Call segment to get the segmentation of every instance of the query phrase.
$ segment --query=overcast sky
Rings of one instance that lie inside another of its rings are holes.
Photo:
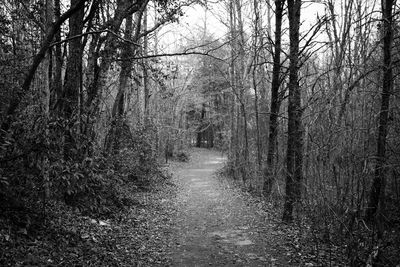
[[[184,15],[180,20],[179,24],[173,24],[163,28],[159,33],[163,45],[163,49],[170,52],[176,50],[179,46],[191,41],[198,40],[204,32],[204,28],[206,27],[208,33],[212,34],[215,38],[224,39],[228,31],[226,26],[228,14],[224,5],[221,2],[209,5],[209,10],[206,10],[203,6],[195,5],[184,8]],[[302,30],[305,31],[309,29],[311,25],[315,24],[318,16],[322,17],[324,13],[324,5],[317,3],[308,3],[303,3],[302,16]],[[250,34],[252,31],[252,25],[251,21],[253,20],[252,11],[249,6],[243,8],[242,12],[245,26],[245,31]],[[267,20],[266,16],[267,16],[265,9],[262,14],[265,25]],[[274,25],[274,15],[272,11],[271,14],[272,28]],[[286,18],[284,23],[287,23]]]

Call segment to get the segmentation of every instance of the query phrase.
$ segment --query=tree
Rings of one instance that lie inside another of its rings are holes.
[[[245,41],[244,24],[242,16],[242,8],[243,4],[241,0],[236,0],[234,10],[236,11],[235,15],[237,26],[235,33],[236,34],[235,38],[237,39],[237,50],[238,56],[237,69],[238,71],[235,75],[236,83],[238,92],[239,108],[240,111],[238,112],[237,123],[239,135],[239,144],[241,152],[241,161],[238,167],[239,167],[244,185],[248,179],[249,159],[249,145],[248,122],[248,116],[246,108],[246,97],[245,74],[246,70],[245,61]]]
[[[299,34],[300,22],[301,0],[288,0],[289,33],[290,45],[290,52],[289,57],[290,61],[289,70],[289,83],[288,88],[289,92],[288,115],[288,131],[287,152],[286,161],[287,159],[286,176],[286,194],[283,215],[283,221],[290,222],[293,220],[293,206],[300,201],[301,193],[302,167],[302,148],[303,144],[302,135],[302,124],[301,119],[302,115],[301,100],[301,94],[298,77],[299,61]]]
[[[76,153],[72,153],[72,149],[75,144],[75,134],[79,132],[80,123],[75,126],[75,122],[80,122],[80,107],[82,88],[82,60],[83,56],[82,37],[78,37],[82,34],[84,25],[83,23],[85,6],[83,4],[69,19],[69,36],[74,38],[69,43],[68,52],[68,56],[66,68],[65,81],[63,88],[62,99],[61,98],[62,106],[62,110],[64,118],[67,122],[65,132],[64,157],[73,157],[77,156]],[[80,0],[71,0],[71,7],[79,4]]]
[[[10,127],[13,120],[13,117],[22,99],[23,95],[29,91],[31,83],[40,64],[45,57],[48,50],[54,37],[60,29],[61,25],[69,18],[75,13],[79,11],[87,0],[80,0],[73,6],[59,17],[47,30],[46,34],[41,43],[40,49],[36,54],[29,69],[23,82],[21,88],[15,96],[11,100],[6,112],[7,118],[3,121],[1,125],[1,129],[3,133],[8,131]]]
[[[119,74],[118,91],[113,104],[111,116],[111,126],[109,130],[105,144],[105,150],[111,152],[111,154],[117,154],[120,148],[120,143],[123,131],[125,122],[124,123],[126,93],[128,90],[130,78],[132,70],[133,62],[132,60],[125,60],[121,62],[121,70]],[[133,22],[133,15],[129,14],[125,21],[125,31],[124,38],[127,40],[131,40],[132,36]],[[133,51],[132,44],[128,42],[122,43],[122,58],[128,58],[133,55]],[[140,29],[140,25],[141,15],[137,15],[135,21],[135,26],[137,33]]]
[[[381,103],[379,115],[379,120],[377,140],[376,160],[374,177],[369,198],[369,203],[366,216],[368,220],[372,220],[378,209],[383,207],[384,203],[386,166],[385,167],[386,159],[386,145],[387,141],[386,139],[389,123],[389,113],[390,97],[393,85],[393,66],[392,57],[393,33],[393,6],[396,0],[382,0],[381,4],[382,18],[382,25],[383,45],[382,49],[383,57],[382,67],[383,71],[382,84]]]
[[[218,41],[214,40],[206,31],[201,40],[204,51],[209,51],[213,57],[200,56],[198,59],[198,67],[193,70],[194,77],[191,81],[192,92],[198,92],[198,96],[194,98],[189,111],[193,113],[190,117],[190,123],[197,128],[196,139],[196,146],[201,147],[214,147],[223,148],[224,142],[222,136],[225,129],[225,117],[228,117],[226,110],[225,98],[229,93],[229,82],[227,78],[228,69],[224,62],[215,58],[223,58],[226,52],[221,46],[223,45]],[[221,47],[217,50],[215,49]]]
[[[263,191],[266,196],[271,192],[274,177],[273,179],[274,172],[272,171],[274,167],[274,162],[276,150],[276,142],[278,131],[278,119],[281,101],[279,94],[279,90],[281,82],[280,80],[281,68],[281,45],[282,23],[283,13],[285,0],[279,0],[274,2],[276,7],[275,12],[275,40],[274,44],[273,65],[272,75],[271,90],[271,105],[269,125],[268,147],[266,167],[264,171],[264,180]]]

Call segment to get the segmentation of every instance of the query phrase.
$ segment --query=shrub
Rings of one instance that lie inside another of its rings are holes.
[[[181,162],[189,162],[190,160],[190,156],[187,152],[183,151],[178,151],[175,156],[175,159]]]

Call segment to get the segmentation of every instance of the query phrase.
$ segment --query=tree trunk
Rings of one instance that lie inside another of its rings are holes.
[[[280,78],[281,66],[281,33],[283,13],[284,6],[285,0],[279,0],[274,2],[276,6],[275,15],[275,43],[274,47],[273,68],[272,80],[271,89],[271,105],[269,127],[268,149],[267,158],[267,162],[266,167],[264,171],[264,180],[263,191],[264,195],[269,195],[271,191],[273,184],[275,172],[273,170],[275,169],[274,162],[276,150],[276,142],[278,131],[278,117],[280,109],[281,99],[279,99]]]
[[[94,139],[95,132],[94,129],[94,120],[97,116],[100,103],[100,97],[107,84],[109,71],[113,61],[113,56],[117,48],[117,38],[115,33],[119,31],[123,20],[133,13],[144,10],[149,0],[142,0],[133,5],[128,0],[118,0],[116,9],[113,17],[105,24],[109,25],[110,31],[106,34],[105,38],[101,38],[97,45],[96,49],[92,49],[97,54],[93,56],[93,64],[95,67],[91,81],[89,81],[88,96],[87,100],[85,104],[87,111],[88,122],[86,126],[87,135]],[[138,39],[139,33],[132,38],[131,42],[136,42]],[[119,97],[117,95],[117,102],[121,103],[121,97],[124,97],[121,92]],[[96,60],[101,57],[101,62],[98,66]],[[122,106],[117,104],[115,111]],[[105,144],[105,148],[108,149],[108,144]],[[140,25],[136,27],[140,29]]]
[[[114,119],[122,117],[124,113],[124,102],[125,92],[128,86],[130,74],[131,74],[132,64],[133,64],[131,60],[124,60],[121,64],[121,71],[119,77],[119,83],[118,92],[113,106],[112,115]],[[129,41],[132,37],[133,18],[132,14],[126,18],[125,25],[125,33],[124,38]],[[133,54],[132,44],[128,43],[124,43],[123,48],[122,54],[122,58],[130,58]]]
[[[302,130],[301,117],[302,113],[301,104],[301,92],[299,86],[298,76],[299,46],[299,34],[300,20],[301,0],[288,0],[289,31],[290,45],[290,52],[289,56],[290,60],[289,73],[289,92],[288,115],[288,131],[287,154],[286,196],[285,201],[283,215],[283,222],[291,222],[293,219],[293,206],[300,201],[301,195],[302,167],[302,148],[303,144],[302,137]]]
[[[144,121],[145,125],[148,125],[149,115],[149,99],[150,95],[149,88],[149,81],[148,76],[147,63],[146,59],[143,59],[143,80],[144,100]],[[143,48],[142,55],[145,56],[148,54],[148,37],[146,34],[143,38]],[[144,12],[143,17],[143,32],[147,31],[147,18],[148,14],[147,13],[147,8]]]
[[[94,79],[88,89],[88,97],[86,105],[90,110],[91,113],[94,113],[97,107],[98,103],[97,98],[100,94],[106,85],[108,77],[108,72],[110,68],[113,58],[112,57],[117,48],[116,46],[117,44],[116,40],[117,40],[115,33],[118,32],[123,21],[127,16],[134,13],[138,11],[144,10],[149,0],[145,0],[137,1],[138,2],[135,6],[135,8],[130,8],[131,4],[129,1],[123,0],[117,0],[117,7],[115,11],[114,17],[107,22],[110,26],[109,25],[110,30],[106,35],[104,44],[99,42],[99,45],[105,47],[102,51],[100,56],[102,59],[99,67],[98,68],[98,73],[94,75]],[[134,37],[132,41],[136,42],[138,38]]]
[[[390,95],[392,90],[393,84],[392,61],[392,56],[391,52],[393,40],[393,19],[392,15],[394,0],[383,0],[382,4],[383,44],[383,78],[382,85],[381,104],[379,116],[379,124],[377,140],[377,147],[375,171],[374,177],[369,198],[369,203],[367,213],[366,215],[367,219],[372,220],[378,209],[378,208],[383,206],[383,199],[385,187],[385,179],[386,169],[385,165],[386,161],[386,137],[388,132]]]
[[[79,103],[79,97],[81,89],[82,83],[82,63],[83,51],[82,47],[81,38],[75,38],[69,41],[68,55],[65,78],[64,89],[62,101],[63,112],[66,119],[71,119],[72,114],[77,111]],[[82,6],[77,12],[70,17],[69,22],[69,36],[71,37],[81,35],[83,31],[84,6]],[[71,0],[71,6],[73,6],[80,2],[78,0]]]
[[[269,116],[268,114],[270,110],[269,99],[268,100],[269,95],[267,91],[270,90],[269,82],[272,71],[272,67],[270,71],[270,64],[264,64],[259,67],[260,83],[259,94],[260,92],[260,107],[259,109],[260,113],[259,117],[260,121],[260,135],[262,156],[263,160],[266,155],[268,145],[267,141],[268,139]],[[267,0],[266,9],[267,9],[266,16],[266,29],[264,25],[263,27],[264,16],[260,15],[258,28],[260,32],[259,35],[259,41],[260,39],[259,47],[264,49],[260,49],[259,53],[259,57],[262,62],[271,62],[273,57],[269,51],[273,50],[273,45],[271,41],[266,41],[265,36],[272,37],[271,30],[271,12],[272,8],[271,3],[270,5],[271,0]]]
[[[67,64],[65,78],[64,89],[62,101],[62,107],[63,115],[68,125],[65,131],[64,156],[67,158],[74,158],[76,155],[72,151],[76,141],[74,138],[79,129],[76,129],[75,122],[80,120],[80,115],[79,104],[82,87],[82,61],[83,55],[82,42],[82,38],[75,38],[70,40],[69,44]],[[69,22],[69,29],[70,27],[69,36],[71,37],[81,35],[83,31],[84,5],[79,10],[70,17]],[[77,5],[81,0],[71,0],[71,6]]]
[[[258,0],[253,0],[253,7],[255,15],[254,27],[253,50],[254,56],[254,60],[252,75],[253,87],[255,94],[255,104],[254,102],[255,108],[256,130],[256,136],[257,158],[257,169],[260,170],[262,162],[262,148],[260,136],[260,128],[259,105],[259,96],[257,80],[257,71],[259,54],[258,53],[258,45],[257,47],[258,41],[259,24],[260,17],[258,5]]]
[[[239,146],[241,150],[241,159],[244,162],[240,162],[240,170],[244,185],[248,179],[249,159],[249,150],[248,139],[247,118],[246,106],[245,91],[244,81],[245,63],[245,52],[244,29],[242,15],[242,4],[240,0],[235,0],[236,9],[237,17],[236,17],[238,29],[237,30],[237,36],[234,38],[238,38],[237,47],[238,57],[239,61],[238,64],[239,65],[238,69],[239,71],[236,75],[240,106],[238,113],[240,115],[238,118],[239,142]]]
[[[133,62],[130,60],[125,60],[121,62],[121,70],[119,75],[119,79],[118,90],[113,106],[112,111],[112,121],[107,137],[105,145],[106,151],[108,151],[112,154],[117,154],[120,148],[120,142],[122,137],[121,132],[124,122],[125,104],[125,96],[127,89],[129,85],[130,78]],[[124,38],[129,41],[132,37],[133,22],[133,18],[132,14],[127,16],[125,23],[125,31]],[[132,44],[128,43],[123,43],[122,58],[130,58],[133,54]]]
[[[197,138],[196,147],[200,147],[199,148],[203,146],[203,143],[206,136],[205,134],[206,132],[204,128],[205,124],[204,122],[206,113],[205,105],[203,102],[202,107],[201,113],[200,124],[197,133]]]
[[[50,99],[51,69],[51,57],[49,52],[42,62],[41,67],[41,72],[39,72],[41,82],[40,86],[41,92],[41,106],[43,119],[44,141],[44,146],[48,147],[50,142],[49,139],[49,124],[48,126],[50,111],[49,113]],[[41,171],[43,186],[43,215],[45,215],[45,209],[47,200],[50,195],[50,165],[48,156],[48,152],[46,149],[42,152],[41,163]],[[54,13],[54,6],[52,0],[45,0],[44,4],[45,8],[44,13],[44,20],[46,23],[46,30],[51,27],[53,21]],[[45,38],[45,32],[43,32],[43,38]]]
[[[236,43],[235,39],[236,31],[236,27],[234,11],[234,6],[231,0],[229,3],[229,12],[230,34],[230,42],[231,50],[229,72],[230,70],[230,85],[232,93],[230,98],[231,102],[230,123],[231,136],[230,140],[229,155],[230,161],[234,163],[233,176],[235,180],[238,176],[236,167],[239,163],[238,148],[238,142],[237,127],[238,129],[237,120],[237,92],[235,74],[236,74],[235,59]]]
[[[209,147],[212,148],[214,147],[214,125],[211,123],[209,131]]]
[[[52,90],[53,92],[51,104],[53,110],[56,110],[59,103],[59,101],[62,97],[63,88],[62,75],[62,66],[63,62],[62,53],[62,44],[58,42],[62,41],[61,40],[61,31],[57,31],[56,35],[55,33],[54,41],[58,43],[55,47],[55,51],[54,55],[55,61],[55,68],[54,73],[53,86]],[[61,9],[60,0],[55,0],[54,3],[54,13],[55,17],[58,21],[61,15]]]

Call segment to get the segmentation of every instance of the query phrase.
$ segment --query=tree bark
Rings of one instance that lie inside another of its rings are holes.
[[[41,85],[41,107],[43,119],[43,124],[42,124],[44,136],[44,146],[48,147],[50,142],[49,137],[49,125],[48,125],[50,113],[49,109],[50,105],[50,95],[51,73],[51,61],[50,50],[49,52],[42,62],[41,67],[40,75]],[[43,186],[43,215],[45,215],[45,210],[47,198],[50,196],[50,165],[48,156],[48,152],[46,149],[42,152],[41,161],[41,171]],[[53,21],[54,13],[54,6],[52,0],[45,0],[44,3],[45,8],[44,13],[45,29],[50,28]],[[43,36],[45,39],[45,32],[43,32]]]
[[[64,88],[62,99],[62,111],[64,119],[67,121],[67,128],[64,134],[65,139],[64,142],[64,157],[69,158],[74,158],[76,155],[72,151],[76,141],[74,137],[79,130],[75,125],[74,127],[76,121],[80,121],[80,110],[79,106],[80,100],[80,96],[82,89],[82,61],[83,55],[82,38],[74,38],[69,43],[68,55],[66,70]],[[69,36],[78,36],[82,34],[83,30],[84,6],[82,5],[80,9],[69,18]],[[74,6],[78,4],[80,0],[71,0],[71,6]]]
[[[235,77],[237,81],[238,95],[240,106],[238,113],[240,115],[238,118],[238,129],[239,133],[238,137],[239,141],[239,146],[242,152],[241,155],[243,162],[240,162],[240,170],[244,185],[248,179],[249,157],[248,132],[247,125],[246,101],[245,96],[244,75],[245,71],[245,52],[244,29],[242,15],[242,4],[240,0],[236,0],[235,2],[237,17],[236,15],[237,25],[237,36],[234,37],[238,39],[237,43],[238,61],[238,68],[239,72],[237,73]]]
[[[253,87],[255,94],[255,104],[254,102],[255,108],[256,130],[256,136],[257,158],[257,169],[260,170],[262,163],[262,148],[260,134],[260,127],[259,104],[259,96],[257,80],[257,71],[259,54],[258,53],[258,45],[257,47],[259,37],[258,32],[259,32],[260,16],[258,5],[258,0],[253,0],[253,7],[255,15],[254,26],[253,48],[254,58],[253,68],[252,75]]]
[[[118,92],[115,101],[113,105],[112,114],[112,119],[118,119],[123,116],[124,112],[124,103],[125,93],[128,86],[130,76],[133,63],[131,60],[124,60],[121,64],[121,71],[119,77],[119,83]],[[132,13],[126,18],[125,25],[125,31],[124,38],[129,41],[132,37],[133,19]],[[132,44],[128,43],[123,44],[122,58],[127,58],[133,55],[133,51]]]
[[[279,99],[280,78],[281,68],[281,42],[282,26],[283,12],[285,0],[278,0],[274,2],[276,7],[275,12],[275,40],[273,60],[273,68],[271,88],[271,105],[269,125],[268,147],[266,167],[264,171],[264,176],[263,191],[264,195],[269,195],[272,189],[274,178],[275,173],[273,170],[275,169],[274,162],[276,150],[276,145],[278,130],[278,119],[280,108],[281,103],[281,99]]]
[[[288,0],[289,31],[290,47],[290,52],[289,56],[290,60],[289,73],[289,92],[288,115],[288,130],[287,153],[287,159],[286,194],[283,215],[283,222],[291,222],[293,219],[293,206],[300,201],[301,195],[302,167],[302,148],[303,144],[302,135],[302,125],[301,118],[302,114],[301,103],[301,92],[299,86],[298,76],[299,46],[299,34],[300,20],[301,0]]]
[[[79,97],[81,89],[82,83],[82,57],[83,55],[82,42],[81,38],[73,38],[69,43],[68,55],[65,78],[63,97],[63,109],[64,115],[66,119],[70,119],[74,111],[78,111],[77,110],[79,103]],[[82,6],[69,20],[69,36],[76,36],[81,35],[83,31],[83,27],[84,7]],[[80,0],[71,0],[71,6],[75,5]]]
[[[143,80],[144,100],[144,121],[145,125],[148,125],[149,115],[149,99],[150,95],[149,86],[148,72],[147,67],[147,60],[143,58]],[[142,54],[143,56],[147,56],[148,52],[148,37],[146,34],[143,38],[143,49]],[[147,32],[147,15],[148,17],[147,11],[147,7],[145,11],[144,9],[143,20],[143,32]]]
[[[389,122],[389,116],[390,96],[393,85],[392,60],[392,55],[391,51],[393,42],[393,18],[392,16],[394,0],[382,0],[382,6],[383,44],[383,78],[382,82],[381,105],[379,115],[379,121],[377,141],[376,163],[375,167],[374,178],[371,189],[369,198],[369,202],[366,217],[371,221],[377,212],[378,208],[383,206],[383,199],[385,187],[386,161],[386,140]]]
[[[51,105],[53,110],[55,110],[61,98],[63,90],[62,75],[62,67],[63,63],[62,52],[62,44],[60,43],[61,39],[61,31],[57,31],[56,35],[55,33],[54,41],[58,43],[55,47],[54,60],[55,58],[55,67],[54,71],[53,88],[52,87],[53,94],[51,100]],[[58,21],[61,15],[61,5],[60,0],[55,0],[54,3],[54,13],[55,17]]]
[[[200,123],[197,134],[196,147],[200,147],[199,148],[203,146],[203,143],[206,136],[206,130],[204,129],[205,125],[205,116],[206,114],[205,103],[203,103],[202,106],[200,121]]]
[[[235,59],[236,43],[235,39],[236,31],[235,12],[233,4],[231,0],[228,7],[229,11],[230,41],[231,50],[230,53],[230,64],[229,68],[230,84],[231,90],[232,92],[230,100],[231,100],[230,121],[230,127],[231,133],[230,140],[229,155],[230,161],[234,163],[233,176],[235,180],[238,176],[236,166],[238,166],[239,162],[238,136],[237,131],[238,127],[237,122],[237,89],[235,76],[236,74]]]

